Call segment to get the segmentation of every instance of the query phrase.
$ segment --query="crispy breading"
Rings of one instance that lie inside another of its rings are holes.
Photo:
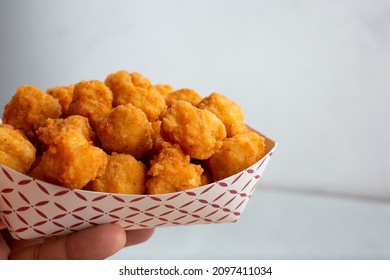
[[[138,159],[151,149],[153,144],[152,137],[152,128],[144,112],[129,103],[130,104],[118,106],[105,116],[104,117],[96,128],[96,131],[104,149],[111,152],[124,153],[130,154]]]
[[[124,154],[112,153],[109,157],[107,166],[103,175],[98,177],[87,186],[88,191],[89,190],[104,192],[126,194],[145,194],[146,174],[147,170],[145,165],[140,161],[137,160],[132,156],[128,154]]]
[[[149,121],[152,122],[161,119],[166,110],[165,98],[149,80],[137,72],[131,73],[122,70],[108,75],[105,81],[106,85],[111,89],[114,95],[113,105],[114,107],[130,103],[139,108],[145,113]]]
[[[81,189],[88,183],[104,173],[107,163],[107,154],[101,149],[92,145],[91,143],[87,141],[83,135],[77,131],[73,130],[64,130],[51,141],[49,147],[43,154],[39,165],[42,169],[46,178],[60,182],[63,185],[72,189]]]
[[[227,133],[227,137],[231,137],[235,135],[243,133],[247,131],[247,128],[244,123],[244,113],[240,105],[221,94],[217,93],[213,93],[206,97],[196,106],[200,109],[204,109],[208,110],[216,115],[224,124],[226,128]]]
[[[162,151],[151,160],[151,166],[147,174],[152,177],[146,182],[146,187],[149,194],[162,194],[186,190],[198,187],[203,183],[201,177],[203,170],[200,165],[190,163],[190,157],[183,153],[178,145],[164,147]]]
[[[55,183],[54,182],[47,180],[49,179],[45,177],[44,172],[41,165],[40,164],[42,156],[38,154],[35,159],[35,160],[30,169],[26,174],[29,176],[33,177],[33,178],[48,182],[53,183]]]
[[[208,168],[212,174],[213,180],[216,181],[226,178],[247,168],[255,163],[263,157],[265,153],[265,138],[253,131],[250,131],[245,133],[234,136],[230,138],[226,138],[223,142],[222,146],[217,153],[214,154],[211,158],[206,161]]]
[[[89,122],[93,128],[97,126],[97,125],[104,116],[111,111],[112,108],[113,94],[109,88],[102,82],[97,80],[92,80],[90,81],[82,81],[76,84],[74,89],[72,102],[70,104],[68,110],[68,115],[80,115],[88,118]]]
[[[66,130],[73,130],[77,131],[83,135],[87,141],[97,144],[97,139],[94,131],[90,125],[88,119],[82,116],[78,115],[73,115],[63,119],[54,119],[48,118],[43,124],[36,132],[39,140],[45,150],[47,149],[51,142],[61,131]]]
[[[33,86],[23,85],[17,89],[16,93],[5,107],[2,119],[3,123],[12,125],[14,128],[22,130],[31,141],[34,141],[36,137],[35,132],[47,118],[59,118],[61,114],[61,107],[58,100]]]
[[[169,142],[165,141],[161,135],[161,125],[162,121],[158,121],[151,123],[152,130],[152,134],[153,146],[151,151],[155,154],[158,154],[162,149],[165,145],[170,144]]]
[[[170,93],[174,91],[174,89],[172,85],[166,84],[156,84],[155,86],[159,93],[163,95],[165,97],[167,97]]]
[[[104,82],[96,80],[83,81],[67,86],[56,86],[47,89],[46,93],[33,86],[21,85],[4,109],[3,122],[13,126],[4,125],[0,126],[0,162],[34,178],[73,189],[81,189],[111,193],[132,194],[162,194],[194,188],[217,181],[235,174],[247,168],[265,155],[265,138],[245,125],[243,111],[240,105],[221,94],[215,92],[204,98],[192,89],[184,88],[176,90],[169,84],[152,84],[150,80],[139,73],[122,70],[108,75]]]
[[[206,170],[205,169],[201,176],[201,186],[206,185],[213,182],[210,172],[209,172]]]
[[[26,173],[31,167],[35,160],[36,149],[35,148],[24,135],[23,132],[15,129],[11,126],[6,124],[0,124],[0,163],[1,163],[9,167],[22,173]]]
[[[168,110],[162,121],[161,130],[162,137],[167,141],[179,144],[184,153],[196,159],[206,159],[213,155],[222,146],[222,141],[226,136],[226,130],[224,125],[221,120],[217,118],[215,114],[211,113],[210,111],[198,109],[186,101],[177,101]]]
[[[60,105],[61,105],[62,111],[62,117],[67,116],[67,112],[70,104],[71,103],[73,98],[74,84],[67,86],[57,86],[46,89],[46,93],[52,96],[58,100]]]
[[[197,106],[202,99],[202,97],[195,91],[191,89],[185,88],[171,92],[166,98],[166,103],[168,107],[171,107],[175,102],[180,100],[190,102],[193,106]]]

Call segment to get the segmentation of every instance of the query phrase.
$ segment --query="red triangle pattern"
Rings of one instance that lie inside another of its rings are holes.
[[[249,168],[226,179],[192,190],[162,195],[126,195],[72,190],[33,179],[0,164],[0,216],[7,226],[12,236],[17,239],[27,239],[54,236],[76,231],[91,226],[104,223],[118,223],[126,230],[167,226],[213,223],[236,222],[242,213],[254,190],[270,158],[270,152],[264,158]]]

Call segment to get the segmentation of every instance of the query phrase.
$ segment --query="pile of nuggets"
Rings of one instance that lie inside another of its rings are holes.
[[[213,93],[203,99],[196,91],[186,88],[176,90],[169,84],[152,84],[149,79],[136,72],[131,73],[123,70],[107,76],[104,82],[99,80],[83,81],[67,86],[57,86],[49,89],[45,92],[33,86],[21,85],[4,109],[3,122],[0,126],[0,163],[40,180],[74,189],[127,194],[163,194],[192,189],[227,177],[245,169],[261,159],[265,153],[265,139],[244,124],[244,115],[241,107],[221,94]]]

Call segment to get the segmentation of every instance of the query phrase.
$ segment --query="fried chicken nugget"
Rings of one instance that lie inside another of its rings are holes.
[[[47,149],[51,142],[61,131],[66,130],[73,130],[77,131],[83,135],[87,141],[97,144],[97,139],[94,131],[90,125],[88,119],[82,116],[78,115],[73,115],[63,119],[54,119],[48,118],[43,124],[36,132],[38,138],[45,151]]]
[[[190,163],[190,157],[183,153],[178,145],[166,147],[151,161],[151,166],[147,174],[152,177],[146,182],[146,187],[149,194],[162,194],[175,192],[195,188],[200,186],[202,182],[201,174],[204,172],[200,165]]]
[[[57,181],[63,185],[71,189],[81,189],[88,183],[104,173],[107,164],[108,156],[104,151],[88,142],[82,134],[74,130],[63,130],[51,142],[47,150],[43,154],[40,162],[37,168],[41,168],[43,172],[44,177],[50,180]]]
[[[57,185],[60,185],[63,184],[56,179],[51,177],[52,178],[49,178],[47,177],[43,166],[41,163],[42,156],[41,155],[37,155],[36,159],[31,168],[26,174],[31,177],[42,181]]]
[[[157,121],[152,123],[151,122],[152,132],[152,137],[153,143],[152,150],[151,150],[154,154],[158,154],[162,150],[165,145],[169,145],[170,143],[164,140],[161,135],[161,125],[162,121]]]
[[[60,105],[61,105],[62,111],[62,116],[66,116],[69,106],[72,101],[73,98],[74,84],[67,86],[58,86],[50,88],[46,90],[46,93],[50,95],[58,100]]]
[[[111,152],[124,153],[130,154],[138,159],[151,149],[153,144],[152,137],[152,128],[144,112],[129,103],[130,104],[118,106],[105,116],[104,117],[96,128],[96,132],[101,142],[104,149]]]
[[[171,92],[166,98],[166,103],[168,107],[171,107],[176,101],[181,100],[186,101],[190,103],[194,106],[197,106],[202,99],[202,97],[195,91],[191,89],[185,88],[175,91]]]
[[[47,118],[59,118],[61,114],[61,107],[58,100],[33,86],[23,85],[17,89],[16,93],[5,107],[3,117],[2,119],[3,123],[12,125],[14,128],[22,130],[31,141],[35,142],[35,132]]]
[[[217,181],[237,173],[247,168],[255,163],[265,155],[265,138],[253,131],[250,131],[243,134],[240,134],[224,140],[222,146],[217,153],[214,154],[211,158],[206,161],[206,164],[211,172],[214,181]]]
[[[132,156],[128,154],[124,154],[112,153],[109,157],[107,166],[104,174],[88,184],[87,190],[103,192],[126,194],[145,194],[146,174],[147,170],[145,165],[140,161],[137,160]]]
[[[174,91],[174,89],[171,85],[167,84],[156,84],[155,86],[159,93],[163,95],[165,97],[167,97],[170,93]]]
[[[226,136],[226,130],[224,125],[220,119],[214,114],[209,111],[198,109],[186,101],[177,101],[168,110],[162,121],[161,130],[161,136],[167,141],[179,144],[185,154],[197,159],[206,159],[213,155],[222,146],[222,141]]]
[[[40,164],[42,156],[38,154],[37,153],[35,160],[30,169],[26,174],[29,176],[34,178],[37,179],[51,183],[53,183],[55,184],[59,182],[55,182],[51,181],[45,177],[44,172],[43,168],[42,170],[42,165]]]
[[[130,103],[144,111],[149,121],[152,122],[160,119],[164,114],[166,110],[165,98],[150,82],[149,80],[138,73],[130,73],[122,70],[108,75],[105,81],[106,85],[111,89],[114,95],[113,106],[124,105]]]
[[[4,124],[0,124],[0,163],[1,163],[13,169],[22,173],[26,173],[31,167],[35,160],[36,149],[35,148],[24,135],[21,131],[14,129],[12,126]]]
[[[173,144],[164,140],[161,135],[161,125],[162,121],[160,120],[151,123],[151,127],[152,131],[151,135],[152,141],[152,147],[150,151],[146,152],[142,159],[144,163],[145,162],[149,162],[155,155],[159,154],[164,147],[170,146]]]
[[[212,182],[211,175],[207,170],[204,170],[203,174],[201,176],[201,186],[206,185]]]
[[[213,93],[205,98],[196,106],[200,109],[205,109],[215,114],[224,124],[226,128],[227,133],[227,137],[231,137],[235,135],[243,133],[247,131],[247,128],[244,123],[244,114],[242,109],[240,105],[221,94],[217,93]]]
[[[102,82],[97,80],[93,80],[89,81],[82,81],[76,84],[74,89],[72,102],[70,104],[68,110],[68,115],[80,115],[86,117],[90,121],[91,126],[95,128],[100,121],[105,115],[111,111],[112,107],[113,98],[113,94],[109,88]]]

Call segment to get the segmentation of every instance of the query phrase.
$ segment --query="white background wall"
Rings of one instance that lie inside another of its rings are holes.
[[[247,123],[278,141],[279,145],[261,184],[273,187],[291,188],[390,199],[390,129],[388,123],[390,119],[390,2],[385,0],[294,1],[181,1],[177,0],[159,1],[51,1],[47,0],[29,1],[0,1],[0,112],[20,84],[32,84],[44,89],[56,85],[65,85],[85,79],[104,79],[107,74],[122,69],[140,72],[156,83],[171,83],[175,88],[186,87],[193,88],[204,96],[214,91],[222,93],[241,104],[245,111]]]

